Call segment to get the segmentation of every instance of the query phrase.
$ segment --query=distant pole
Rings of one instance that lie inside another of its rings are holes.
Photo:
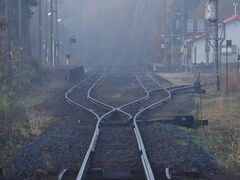
[[[55,61],[55,64],[58,65],[59,61],[59,50],[58,45],[59,47],[59,41],[58,37],[59,39],[58,35],[59,36],[58,21],[58,0],[55,0],[55,6],[56,10],[55,14],[56,13],[55,17],[56,19],[55,18],[56,22],[55,20],[56,25],[56,29],[55,42],[55,59],[54,57]]]
[[[226,45],[226,94],[228,94],[228,45]]]
[[[209,25],[207,21],[205,21],[205,30],[206,36],[204,37],[206,37],[205,42],[205,46],[206,58],[206,62],[208,66],[209,64],[209,55],[210,47],[208,42],[209,36]]]
[[[232,45],[232,40],[226,40],[226,95],[228,92],[228,47],[231,47]]]
[[[49,62],[49,28],[48,19],[49,21],[48,14],[49,9],[48,6],[49,8],[48,4],[48,0],[45,1],[46,5],[46,10],[45,14],[46,12],[46,17],[45,22],[46,20],[45,24],[46,22],[45,27],[46,25],[45,29],[46,27],[45,40],[45,50],[46,64],[50,63]]]
[[[220,91],[221,84],[220,80],[219,63],[219,40],[218,33],[219,35],[218,24],[218,20],[219,16],[218,9],[218,0],[215,0],[216,5],[215,9],[216,7],[216,22],[214,24],[215,33],[214,34],[214,39],[215,55],[216,71],[216,79],[217,91],[217,95],[220,96],[221,94],[221,89]]]
[[[42,60],[42,0],[39,0],[39,59],[41,63]]]
[[[181,23],[182,37],[182,47],[183,51],[182,56],[182,61],[184,65],[185,70],[186,72],[186,67],[187,65],[185,56],[184,52],[185,44],[185,31],[184,33],[185,29],[184,20],[185,20],[184,15],[184,0],[182,0],[181,3]]]
[[[173,65],[174,63],[174,53],[173,40],[173,16],[171,13],[171,22],[170,27],[171,31],[170,29],[171,33],[170,35],[171,43],[171,58]]]
[[[53,0],[51,0],[50,3],[50,12],[51,10],[50,14],[51,12],[50,19],[50,61],[53,67],[54,67],[54,59],[53,55],[54,57],[54,51],[53,53],[54,47],[54,43],[53,38],[54,40],[53,35]]]
[[[216,72],[216,92],[217,96],[220,96],[221,94],[220,88],[221,86],[220,76],[219,59],[219,34],[218,23],[219,19],[218,0],[206,0],[205,3],[205,19],[209,21],[209,22],[214,24],[213,25],[214,34],[212,37],[212,38],[214,42],[213,47],[214,45],[214,56]]]
[[[194,50],[194,82],[196,82],[197,74],[196,75],[196,70],[197,56],[197,49],[195,45]]]
[[[22,64],[23,62],[22,55],[23,57],[23,41],[22,37],[23,39],[22,35],[23,37],[22,28],[23,28],[22,25],[22,0],[18,0],[18,39],[19,45],[18,49],[19,59],[19,63]]]
[[[235,14],[237,14],[237,9],[238,3],[233,3],[234,9]]]
[[[6,21],[7,24],[6,29],[6,45],[7,50],[6,54],[7,62],[7,75],[8,89],[8,93],[12,94],[12,59],[11,42],[11,28],[10,13],[11,1],[7,0],[5,2],[6,7],[5,5]]]
[[[206,20],[207,20],[211,23],[213,23],[214,34],[212,40],[213,38],[214,44],[213,43],[214,49],[214,57],[216,72],[216,92],[217,96],[220,96],[221,94],[220,88],[221,86],[220,76],[219,59],[219,34],[218,23],[219,19],[218,0],[206,0],[205,5],[205,16]]]
[[[240,64],[240,55],[238,55],[237,68],[237,80],[239,80],[239,72],[240,68],[239,70],[240,66],[239,68]]]
[[[222,59],[222,52],[223,54],[222,49],[222,45],[220,46],[219,55],[219,70],[220,76],[220,80],[222,80],[222,64],[223,66]]]
[[[166,0],[165,0],[164,5],[164,27],[165,35],[164,40],[165,44],[164,42],[165,45],[164,50],[164,63],[168,62],[167,61],[167,46],[166,42],[167,34],[167,8],[166,10],[167,7],[166,2],[167,4]],[[172,63],[173,65],[173,62]]]

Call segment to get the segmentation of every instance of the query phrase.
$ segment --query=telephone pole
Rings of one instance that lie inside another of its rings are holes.
[[[196,70],[197,60],[197,48],[195,45],[194,50],[194,82],[196,82],[197,76]]]
[[[209,25],[207,21],[205,21],[205,35],[206,33],[205,40],[205,46],[206,60],[207,65],[209,65],[209,59],[210,55],[209,57],[210,48],[208,40],[210,38],[209,35],[210,35],[209,32]]]
[[[164,2],[164,29],[165,33],[164,38],[164,63],[168,62],[167,61],[167,45],[166,41],[167,37],[167,8],[166,10],[167,6],[166,2],[167,4],[166,0]],[[173,62],[172,63],[173,65]]]
[[[42,0],[39,0],[39,59],[41,63],[42,60]]]
[[[50,57],[49,55],[50,59],[51,64],[50,62],[50,64],[54,67],[54,51],[53,53],[54,47],[54,43],[53,38],[54,40],[53,35],[53,0],[51,0],[50,3]]]
[[[23,57],[23,38],[22,40],[23,36],[22,38],[23,35],[22,30],[23,32],[22,21],[22,0],[18,0],[18,41],[19,45],[18,49],[19,59],[19,63],[22,64],[23,62],[22,55]]]
[[[219,18],[219,10],[218,12],[219,5],[218,7],[219,3],[218,0],[206,0],[205,9],[205,17],[209,22],[213,24],[213,28],[214,32],[213,38],[211,38],[213,41],[214,52],[214,56],[216,72],[216,93],[219,97],[221,95],[221,91],[220,86],[221,88],[220,74],[220,70],[219,53],[219,32],[218,26]]]
[[[218,0],[215,0],[216,12],[215,11],[216,15],[216,22],[214,24],[215,33],[214,34],[214,39],[215,55],[216,71],[216,79],[217,83],[216,81],[217,87],[217,95],[219,96],[221,95],[221,91],[220,86],[221,88],[220,75],[220,71],[218,70],[220,70],[219,66],[220,68],[219,57],[219,38],[218,34],[219,34],[218,26],[218,22],[219,14],[218,10],[219,6],[218,8],[219,3]]]
[[[184,66],[186,72],[187,69],[186,68],[187,65],[185,55],[185,51],[184,53],[185,49],[185,21],[184,14],[185,16],[184,12],[185,14],[184,7],[184,0],[181,0],[181,22],[182,38],[182,51],[183,49],[182,56],[182,62]]]
[[[5,0],[5,8],[6,24],[7,24],[6,29],[6,44],[7,52],[6,50],[7,67],[7,77],[8,89],[8,93],[12,93],[12,59],[11,42],[11,20],[10,15],[11,9],[11,1],[7,0]]]
[[[59,57],[58,50],[59,42],[58,38],[59,34],[58,31],[59,33],[58,28],[58,0],[55,0],[55,24],[56,28],[55,41],[55,50],[54,52],[55,56],[54,60],[55,58],[55,64],[56,66],[59,62],[57,61],[59,61]]]
[[[49,63],[49,23],[48,25],[49,20],[48,15],[49,11],[48,13],[49,9],[48,0],[45,0],[45,6],[46,10],[45,15],[46,15],[45,19],[46,17],[45,22],[45,30],[46,28],[45,33],[45,59],[46,57],[45,62],[47,66]]]
[[[234,8],[234,13],[237,14],[237,9],[238,3],[234,2],[233,4]]]

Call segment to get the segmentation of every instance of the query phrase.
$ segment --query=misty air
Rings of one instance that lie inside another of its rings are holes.
[[[240,0],[0,0],[0,180],[165,180],[184,180],[188,179],[229,180],[240,179],[240,29]]]

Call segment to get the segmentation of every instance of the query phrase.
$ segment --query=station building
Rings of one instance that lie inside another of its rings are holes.
[[[220,36],[224,39],[220,40],[220,43],[222,40],[222,45],[220,49],[220,58],[222,63],[226,63],[226,50],[228,51],[229,62],[232,63],[237,62],[238,58],[238,54],[240,53],[240,14],[235,14],[222,22],[224,23],[219,24],[219,38]],[[210,37],[208,42],[205,33],[203,33],[188,39],[186,41],[190,49],[190,58],[189,63],[190,66],[194,63],[195,59],[195,46],[196,48],[196,60],[197,64],[212,64],[214,61],[214,48],[210,44],[214,45],[214,43],[211,37],[213,36],[213,29],[211,29],[209,35]],[[226,40],[231,40],[232,42],[232,46],[226,49],[226,44]],[[209,50],[209,63],[207,60],[207,55],[206,50]]]

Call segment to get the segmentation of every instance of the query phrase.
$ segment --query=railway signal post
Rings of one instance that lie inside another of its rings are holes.
[[[215,61],[216,75],[216,91],[218,96],[222,95],[221,94],[221,90],[220,88],[221,86],[220,75],[220,71],[219,54],[219,41],[218,24],[218,15],[219,17],[218,8],[218,0],[207,0],[205,6],[205,16],[206,20],[213,24],[214,28],[214,35],[213,39],[214,43],[214,57]]]

